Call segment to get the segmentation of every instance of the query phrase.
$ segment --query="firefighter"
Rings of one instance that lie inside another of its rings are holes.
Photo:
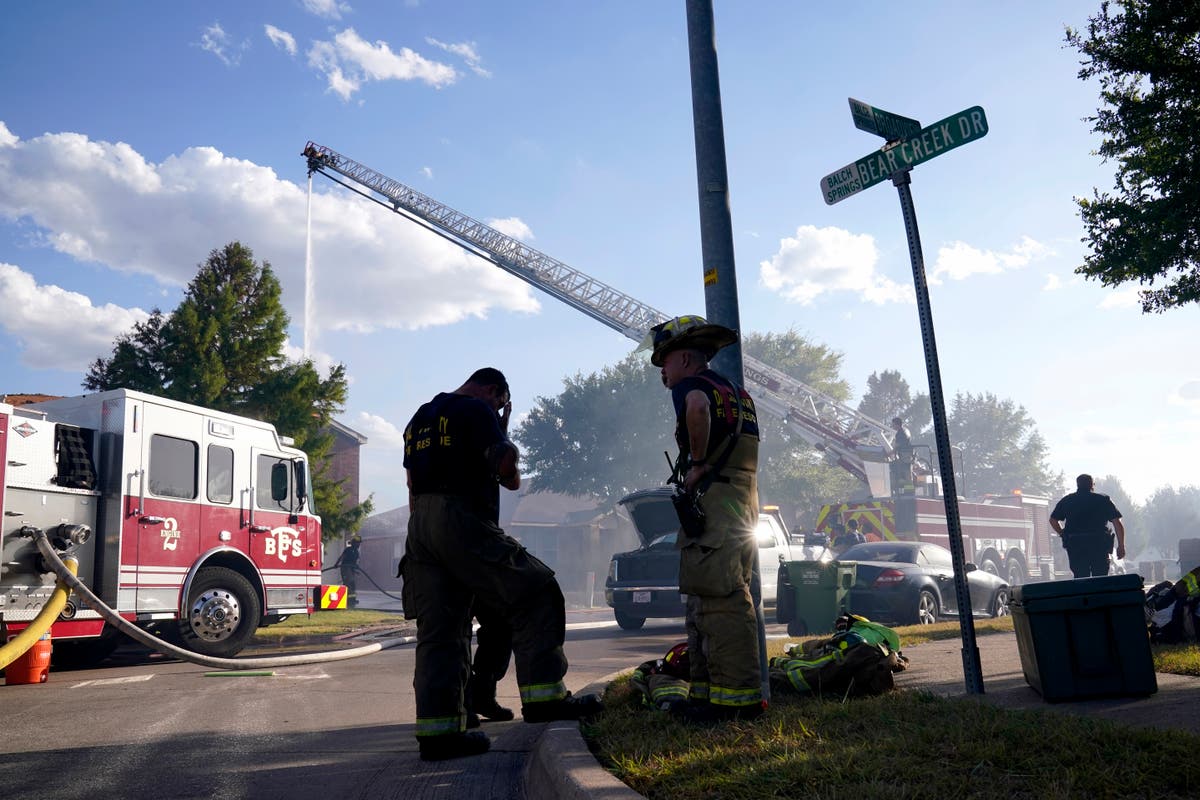
[[[360,554],[359,550],[362,540],[360,536],[354,535],[347,542],[346,546],[338,558],[334,565],[340,568],[341,581],[347,588],[347,607],[356,607],[358,604],[356,590],[356,576]]]
[[[1106,527],[1111,523],[1115,532],[1117,560],[1125,558],[1125,532],[1120,513],[1107,495],[1094,492],[1094,481],[1089,474],[1081,474],[1076,478],[1077,491],[1062,498],[1056,505],[1050,515],[1050,525],[1061,537],[1068,556],[1070,568],[1075,578],[1107,575],[1109,570],[1109,554],[1113,551],[1114,537]]]
[[[470,622],[474,597],[500,612],[511,626],[523,717],[526,722],[578,719],[603,710],[596,695],[571,696],[562,682],[568,665],[562,649],[565,635],[565,601],[553,572],[498,526],[500,485],[512,491],[520,487],[517,450],[506,437],[512,407],[508,384],[502,373],[494,368],[477,369],[456,391],[439,394],[420,407],[405,429],[405,465],[410,495],[410,514],[403,573],[407,596],[412,598],[418,630],[414,682],[417,710],[416,733],[422,760],[439,760],[487,752],[491,741],[481,731],[467,731],[464,697],[470,666]]]
[[[696,538],[680,532],[680,591],[688,596],[691,703],[678,710],[688,720],[698,722],[757,717],[763,710],[756,616],[750,588],[755,551],[754,529],[758,519],[757,465],[759,432],[754,404],[748,393],[708,367],[708,363],[718,350],[738,340],[736,332],[693,315],[673,319],[652,328],[647,344],[653,347],[651,362],[661,368],[663,383],[671,392],[677,420],[675,436],[680,450],[674,472],[686,492],[704,491],[698,500],[704,513],[704,531]]]

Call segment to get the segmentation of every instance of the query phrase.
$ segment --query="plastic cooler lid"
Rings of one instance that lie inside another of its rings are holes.
[[[1037,600],[1084,595],[1102,594],[1132,590],[1143,591],[1143,578],[1136,574],[1124,574],[1055,581],[1030,583],[1012,587],[1012,601],[1019,603]]]

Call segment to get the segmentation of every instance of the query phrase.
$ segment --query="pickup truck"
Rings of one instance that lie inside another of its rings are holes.
[[[647,618],[682,618],[685,614],[686,597],[679,592],[679,554],[676,544],[679,522],[670,499],[673,491],[669,486],[634,492],[618,501],[628,511],[642,544],[636,550],[613,554],[605,587],[606,602],[612,608],[619,628],[635,631],[643,626]],[[803,547],[790,543],[787,528],[777,506],[762,506],[755,534],[758,542],[763,605],[774,608],[780,562],[798,559],[822,559],[828,552],[823,548]]]

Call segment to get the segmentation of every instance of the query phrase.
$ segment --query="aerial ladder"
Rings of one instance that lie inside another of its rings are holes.
[[[316,172],[426,228],[635,341],[641,342],[652,327],[673,317],[668,315],[404,184],[327,147],[310,141],[303,150],[310,176]],[[889,463],[895,458],[892,430],[883,423],[853,409],[764,362],[743,354],[744,378],[753,391],[757,406],[782,420],[786,426],[868,486],[874,498],[891,495]]]

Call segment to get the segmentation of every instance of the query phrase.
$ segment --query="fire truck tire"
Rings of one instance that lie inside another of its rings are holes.
[[[1010,587],[1020,585],[1026,582],[1026,572],[1024,564],[1018,558],[1011,558],[1007,560],[1005,578]]]
[[[995,558],[990,556],[983,559],[978,566],[983,571],[998,577],[1004,577],[1004,574]]]
[[[614,616],[619,627],[624,630],[637,630],[642,628],[646,620],[644,617],[639,617],[624,613],[618,610],[614,610]]]
[[[179,623],[179,632],[184,647],[194,652],[217,657],[233,657],[242,650],[256,631],[261,615],[261,605],[257,592],[243,575],[227,567],[209,566],[201,569],[193,582],[184,614]]]
[[[938,621],[939,611],[939,603],[936,595],[933,590],[927,588],[919,590],[913,623],[921,625],[932,625]]]

